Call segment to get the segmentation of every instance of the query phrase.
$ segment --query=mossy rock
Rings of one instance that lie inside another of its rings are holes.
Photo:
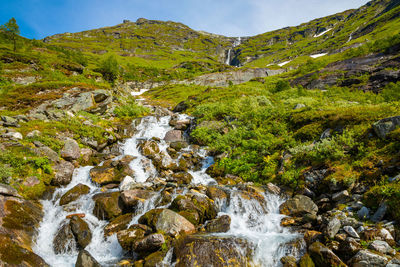
[[[113,220],[107,225],[105,226],[104,230],[104,234],[107,236],[111,235],[127,228],[128,224],[131,222],[134,215],[133,213],[127,213],[129,214],[124,214],[117,217]]]
[[[306,254],[302,257],[301,258],[299,262],[299,267],[315,267],[315,265],[312,259],[309,254]]]
[[[162,266],[162,262],[166,254],[166,252],[162,251],[157,251],[147,256],[144,260],[145,260],[144,267],[155,267]]]
[[[49,266],[42,258],[26,248],[19,245],[9,236],[0,233],[0,266],[8,266],[31,267],[47,267]]]
[[[68,191],[61,197],[60,202],[59,202],[61,206],[65,205],[71,202],[76,200],[81,196],[89,193],[90,189],[87,185],[81,184],[79,184],[77,185]]]
[[[120,197],[120,192],[113,192],[109,193],[101,193],[94,196],[93,197],[94,202],[95,200],[95,204],[93,212],[95,216],[101,220],[111,220],[121,215],[122,213],[122,209],[123,205],[121,200]]]
[[[245,240],[231,237],[220,237],[205,235],[192,235],[184,237],[177,242],[175,246],[175,252],[177,260],[176,267],[193,266],[249,266],[250,262],[249,258],[251,257],[252,250],[251,246]]]

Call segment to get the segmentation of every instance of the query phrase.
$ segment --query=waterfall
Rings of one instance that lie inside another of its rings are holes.
[[[229,49],[227,53],[227,57],[225,63],[225,64],[230,65],[231,63],[231,55],[233,51],[234,53],[233,48],[234,48],[240,45],[241,43],[241,37],[238,37],[234,42],[232,46],[233,47]]]
[[[41,256],[50,266],[56,267],[61,266],[72,267],[76,262],[78,251],[56,255],[53,249],[53,241],[57,232],[67,215],[78,213],[86,214],[84,219],[88,224],[93,236],[91,242],[85,249],[104,266],[114,266],[123,257],[124,253],[115,235],[104,237],[104,227],[109,223],[104,220],[100,220],[93,214],[94,202],[92,197],[102,191],[101,187],[92,182],[89,173],[93,166],[87,166],[75,169],[71,183],[65,187],[57,188],[51,200],[42,201],[45,216],[38,230],[38,234],[33,248],[34,252]],[[279,206],[285,201],[280,196],[267,192],[261,193],[262,199],[243,197],[239,187],[225,185],[224,190],[230,196],[226,199],[216,201],[216,206],[220,215],[228,214],[231,218],[231,227],[227,233],[215,233],[210,235],[244,238],[251,244],[253,249],[252,260],[256,265],[268,267],[281,265],[280,258],[286,255],[295,255],[300,252],[291,248],[287,243],[301,239],[301,236],[280,225],[280,221],[284,216],[279,214]],[[169,144],[162,140],[167,132],[173,128],[169,124],[171,116],[158,117],[150,116],[141,119],[136,128],[135,134],[121,145],[122,156],[129,155],[134,157],[130,164],[135,173],[134,177],[127,176],[126,179],[132,183],[151,184],[151,180],[159,175],[152,162],[142,154],[138,146],[143,140],[160,139],[158,143],[161,151],[166,152]],[[177,162],[183,153],[193,153],[203,159],[200,167],[187,171],[193,176],[192,185],[210,185],[218,183],[206,173],[206,169],[215,162],[212,156],[208,156],[205,149],[189,146],[181,151],[179,156],[173,160]],[[66,209],[59,205],[59,197],[79,183],[87,185],[90,189],[89,193],[72,202],[74,210]],[[140,204],[137,208],[132,220],[129,225],[136,224],[141,215],[154,208],[167,208],[169,203],[161,205],[161,200],[160,196],[163,189],[157,189],[154,195]],[[189,190],[185,185],[174,189],[170,203],[179,195],[185,195]],[[173,266],[173,249],[169,250],[162,263],[166,266]],[[180,119],[189,118],[185,115],[179,115]],[[125,188],[125,180],[119,188]],[[240,37],[236,42],[240,43]],[[120,189],[111,189],[115,191]]]

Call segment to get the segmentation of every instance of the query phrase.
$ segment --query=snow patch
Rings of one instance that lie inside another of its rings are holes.
[[[286,61],[278,64],[278,66],[282,67],[283,66],[291,62],[291,60],[287,61]]]
[[[315,58],[317,58],[327,55],[327,53],[322,53],[318,54],[310,55],[310,57]]]
[[[332,28],[329,29],[325,30],[327,31],[324,31],[317,35],[314,35],[315,39],[317,37],[319,37],[323,35],[332,30]]]

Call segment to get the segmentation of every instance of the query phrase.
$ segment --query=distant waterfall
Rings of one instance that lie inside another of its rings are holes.
[[[230,65],[232,57],[231,55],[233,51],[233,48],[234,48],[240,45],[241,43],[241,37],[238,37],[234,42],[232,46],[232,48],[229,49],[227,53],[225,64]]]

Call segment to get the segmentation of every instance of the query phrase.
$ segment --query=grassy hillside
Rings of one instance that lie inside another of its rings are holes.
[[[237,48],[237,55],[236,59],[238,63],[250,66],[264,67],[271,64],[275,64],[298,59],[297,62],[288,63],[285,67],[290,67],[297,66],[311,57],[308,56],[323,53],[334,54],[353,47],[379,39],[390,37],[400,32],[400,7],[398,1],[388,0],[375,0],[356,10],[350,10],[330,16],[314,20],[295,27],[289,27],[255,36],[250,38]]]

